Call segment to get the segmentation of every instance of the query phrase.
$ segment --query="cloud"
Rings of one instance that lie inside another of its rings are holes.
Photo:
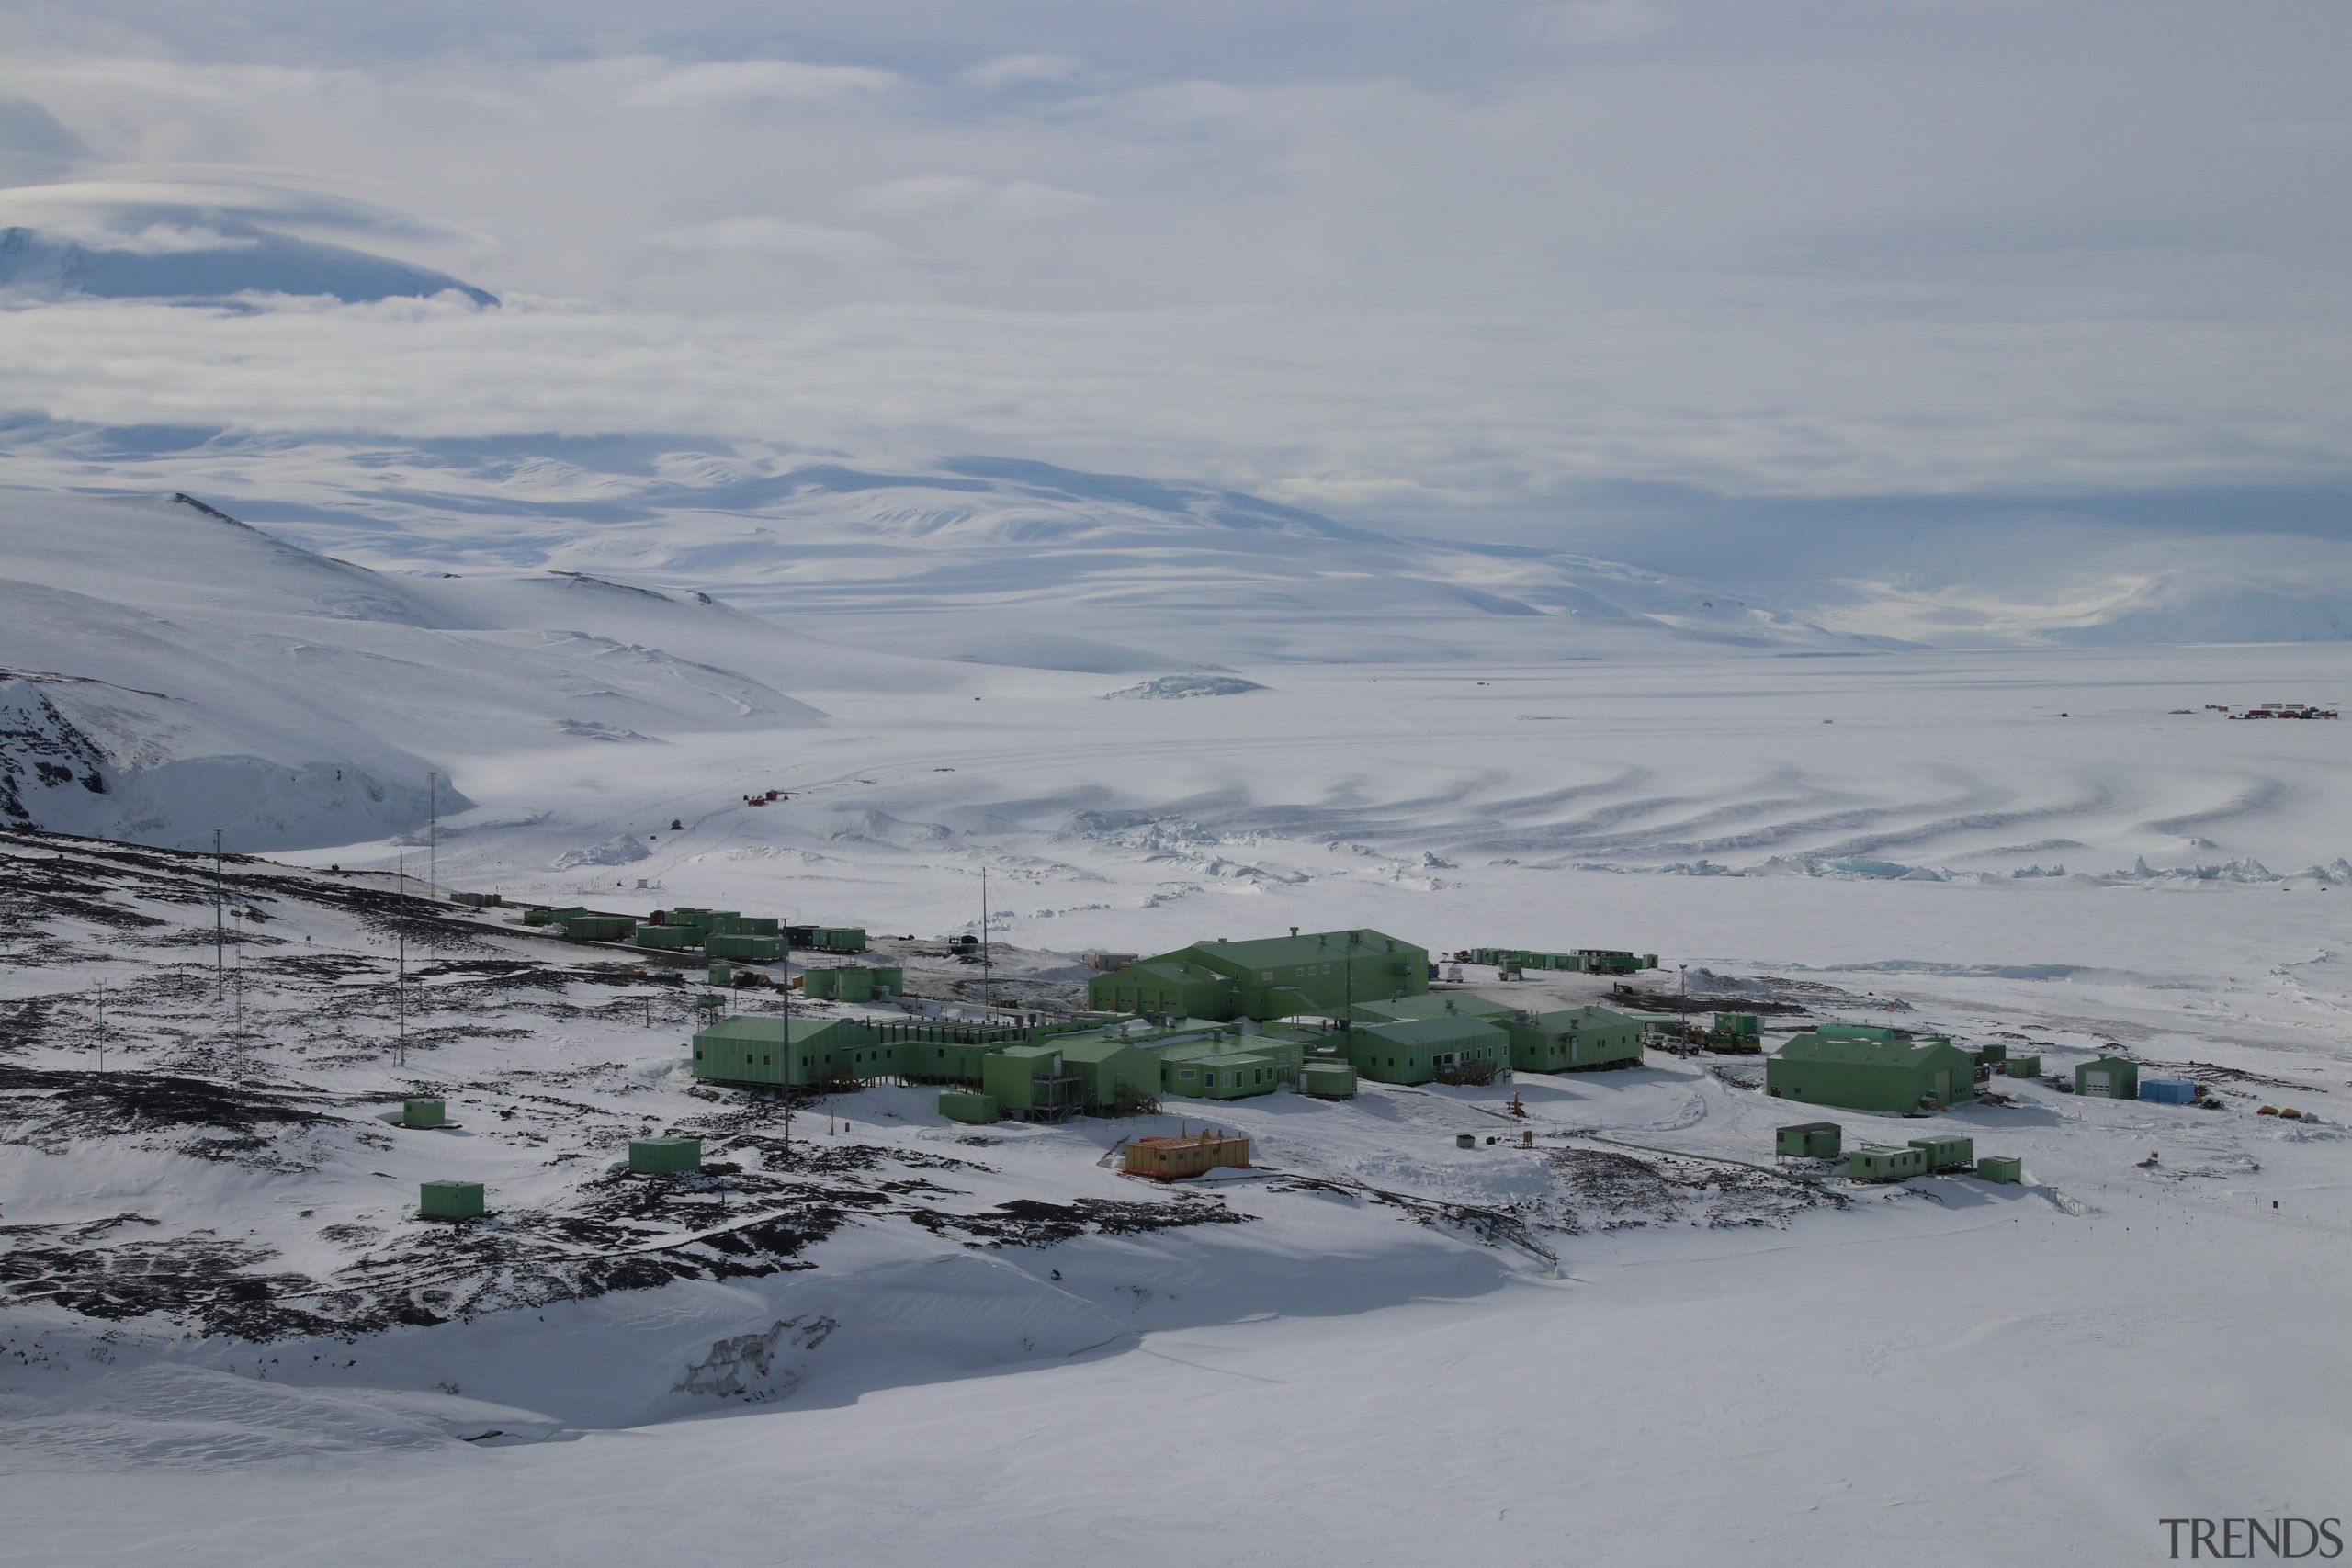
[[[853,201],[864,209],[899,216],[920,214],[976,203],[986,198],[993,188],[989,182],[971,175],[929,175],[899,177],[872,186],[856,192]]]
[[[896,217],[910,217],[959,209],[979,209],[1002,217],[1023,220],[1057,218],[1085,209],[1101,200],[1090,193],[1061,188],[1034,180],[1015,180],[1000,184],[970,175],[932,175],[899,177],[864,188],[854,196],[854,204],[865,210]]]
[[[712,109],[755,102],[833,103],[881,94],[899,85],[901,79],[895,72],[867,67],[810,64],[793,61],[766,59],[707,62],[671,67],[627,90],[618,100],[624,107],[640,109]]]
[[[972,66],[960,73],[963,82],[986,89],[1001,89],[1013,86],[1058,84],[1069,80],[1083,69],[1083,62],[1069,55],[1044,53],[1024,53],[1001,56]]]
[[[746,216],[724,219],[656,232],[646,243],[675,251],[729,254],[761,254],[842,263],[884,259],[897,254],[897,248],[881,237],[860,231],[803,224],[769,217]]]

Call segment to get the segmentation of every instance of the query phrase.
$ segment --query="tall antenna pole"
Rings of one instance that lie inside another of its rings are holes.
[[[105,1066],[106,1032],[103,991],[96,998],[97,1028],[97,1052],[98,1070],[103,1073]]]
[[[216,828],[214,832],[215,845],[216,977],[216,1000],[225,1000],[226,991],[225,952],[221,851],[221,830]]]
[[[428,771],[429,814],[428,861],[428,887],[430,897],[436,901],[438,897],[437,880],[437,773]]]
[[[405,1026],[406,1006],[405,974],[405,927],[400,900],[396,900],[395,918],[397,950],[397,974],[396,989],[399,1026],[397,1061],[403,1068],[405,1064]],[[403,901],[405,895],[404,852],[401,852],[397,860],[400,891]]]
[[[783,1161],[788,1167],[791,1156],[791,1120],[793,1105],[793,1087],[792,1083],[794,1055],[792,1033],[791,945],[789,928],[792,917],[788,912],[785,921],[786,934],[783,941],[785,973],[782,985],[784,1030],[783,1054],[786,1061],[784,1089],[785,1110]]]
[[[988,889],[988,869],[983,865],[982,955],[983,959],[983,1007],[992,1010],[991,932]]]

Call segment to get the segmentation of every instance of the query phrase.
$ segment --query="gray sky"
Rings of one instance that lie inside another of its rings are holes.
[[[506,297],[494,312],[434,302],[233,312],[101,303],[0,311],[0,405],[71,419],[452,434],[679,429],[889,455],[978,450],[1215,479],[1349,516],[1533,533],[1600,496],[1797,499],[2326,494],[2346,485],[2352,434],[2352,6],[2090,0],[1261,4],[715,3],[345,6],[21,0],[0,17],[0,221],[91,226],[136,209],[149,243],[180,243],[224,204],[278,227],[436,265]]]

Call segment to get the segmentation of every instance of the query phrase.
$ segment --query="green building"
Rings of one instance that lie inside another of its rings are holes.
[[[1938,1134],[1907,1140],[1909,1146],[1921,1150],[1925,1155],[1929,1171],[1963,1170],[1974,1164],[1973,1138],[1963,1134]]]
[[[1300,935],[1295,927],[1289,937],[1198,942],[1094,978],[1090,984],[1090,1007],[1122,1012],[1159,1012],[1215,1020],[1344,1016],[1350,1005],[1428,993],[1427,951],[1368,929]]]
[[[1302,1093],[1319,1099],[1337,1100],[1352,1098],[1357,1092],[1357,1071],[1351,1064],[1317,1059],[1303,1066],[1299,1077],[1299,1087]]]
[[[634,1174],[691,1174],[700,1170],[702,1159],[701,1141],[697,1138],[681,1137],[660,1137],[631,1140],[628,1146],[628,1170]]]
[[[1966,1052],[1948,1043],[1908,1041],[1886,1034],[1832,1033],[1825,1030],[1797,1035],[1766,1063],[1766,1089],[1772,1097],[1864,1111],[1905,1114],[1926,1110],[1942,1110],[1974,1098],[1973,1062]]]
[[[1160,1055],[1162,1092],[1171,1097],[1216,1100],[1236,1100],[1273,1093],[1279,1086],[1278,1070],[1273,1060],[1236,1044],[1235,1048]]]
[[[1406,1086],[1428,1083],[1449,1072],[1488,1067],[1498,1072],[1510,1064],[1511,1038],[1501,1026],[1459,1013],[1450,1017],[1410,1020],[1357,1027],[1344,1035],[1346,1055],[1363,1078]]]
[[[1091,1114],[1130,1113],[1155,1107],[1161,1089],[1161,1066],[1155,1055],[1113,1033],[1098,1032],[1070,1036],[1058,1043],[1067,1068],[1080,1078],[1080,1108]]]
[[[1974,1174],[1986,1182],[1999,1184],[2022,1184],[2022,1162],[2016,1156],[1986,1156],[1977,1161]]]
[[[481,1183],[448,1180],[432,1180],[420,1183],[420,1218],[463,1219],[481,1216],[485,1212],[484,1188]]]
[[[2115,1056],[2101,1056],[2077,1066],[2075,1073],[2075,1091],[2080,1095],[2118,1099],[2137,1099],[2139,1090],[2139,1068],[2136,1063]]]
[[[1586,1071],[1636,1066],[1642,1062],[1642,1025],[1634,1019],[1605,1008],[1591,1006],[1537,1014],[1503,1025],[1510,1038],[1510,1065],[1514,1069],[1547,1072]]]
[[[940,1112],[951,1121],[965,1124],[984,1125],[992,1123],[1000,1119],[997,1103],[986,1094],[969,1090],[948,1089],[940,1093],[937,1103]]]
[[[694,1038],[692,1065],[696,1079],[775,1087],[805,1087],[899,1076],[899,1043],[883,1041],[878,1031],[860,1021],[793,1018],[788,1022],[783,1015],[757,1014],[725,1019],[697,1032]]]
[[[1026,1121],[1057,1121],[1082,1108],[1083,1077],[1069,1067],[1058,1043],[1009,1045],[987,1054],[981,1064],[981,1090],[995,1102],[1001,1114]]]
[[[1837,1122],[1816,1122],[1782,1126],[1776,1130],[1775,1155],[1785,1156],[1827,1159],[1838,1157],[1842,1146],[1842,1128]]]
[[[1849,1159],[1848,1173],[1854,1180],[1879,1183],[1897,1182],[1928,1173],[1928,1155],[1917,1146],[1895,1147],[1865,1145],[1857,1149]]]

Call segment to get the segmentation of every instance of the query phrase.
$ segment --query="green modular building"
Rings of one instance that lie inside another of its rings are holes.
[[[1824,1122],[1783,1125],[1776,1130],[1775,1153],[1783,1156],[1827,1159],[1838,1157],[1842,1149],[1842,1128],[1838,1123]]]
[[[638,927],[631,939],[637,946],[650,951],[686,952],[699,949],[703,939],[701,931],[694,928],[670,925],[646,925]]]
[[[2135,1062],[2114,1056],[2101,1056],[2077,1066],[2075,1073],[2075,1091],[2080,1095],[2118,1099],[2137,1099],[2139,1091],[2139,1067]]]
[[[628,1170],[634,1174],[691,1174],[700,1170],[702,1160],[701,1142],[698,1138],[678,1137],[659,1137],[631,1140],[628,1145]]]
[[[2039,1077],[2042,1072],[2042,1061],[2041,1055],[2037,1053],[2008,1056],[2003,1064],[2004,1075],[2009,1077],[2021,1079]]]
[[[1579,949],[1566,953],[1482,947],[1469,950],[1468,962],[1495,967],[1503,972],[1561,972],[1616,975],[1628,975],[1659,967],[1658,956],[1615,950]]]
[[[1363,1077],[1384,1083],[1416,1085],[1429,1083],[1450,1072],[1487,1068],[1498,1072],[1510,1065],[1510,1035],[1496,1024],[1464,1015],[1449,1017],[1402,1021],[1354,1028],[1344,1038],[1348,1057]]]
[[[1547,1072],[1588,1071],[1637,1066],[1642,1062],[1642,1025],[1634,1019],[1605,1008],[1589,1006],[1532,1015],[1524,1020],[1503,1024],[1510,1039],[1510,1065],[1514,1069]]]
[[[1065,1066],[1079,1078],[1079,1108],[1091,1115],[1140,1112],[1156,1106],[1160,1090],[1161,1065],[1156,1055],[1111,1033],[1075,1034],[1056,1042],[1061,1051]]]
[[[1464,991],[1428,992],[1405,998],[1357,1002],[1350,1011],[1351,1021],[1358,1023],[1382,1023],[1436,1018],[1468,1017],[1501,1025],[1528,1016],[1523,1009]]]
[[[693,1044],[693,1070],[697,1079],[781,1088],[832,1084],[849,1080],[898,1076],[899,1043],[883,1042],[878,1032],[858,1021],[792,1018],[788,1022],[782,1015],[758,1014],[726,1019],[696,1032]]]
[[[815,998],[832,998],[846,1001],[861,1002],[903,994],[903,966],[839,965],[805,970],[803,977],[804,994]]]
[[[447,1125],[445,1102],[441,1099],[417,1099],[404,1100],[400,1119],[401,1126],[412,1129],[438,1129]]]
[[[1025,1121],[1058,1121],[1081,1109],[1082,1079],[1068,1066],[1059,1044],[1046,1043],[1008,1045],[986,1055],[981,1063],[981,1090],[997,1104],[1000,1114]]]
[[[865,927],[807,925],[788,923],[782,930],[791,947],[803,950],[848,954],[865,952],[868,947],[868,935]]]
[[[430,1180],[420,1184],[419,1217],[432,1219],[465,1219],[481,1216],[486,1212],[484,1189],[481,1183],[449,1180]]]
[[[1973,1138],[1961,1134],[1938,1134],[1908,1140],[1909,1146],[1921,1150],[1925,1155],[1929,1171],[1964,1170],[1974,1162]]]
[[[1796,1036],[1766,1063],[1766,1091],[1773,1097],[1856,1110],[1900,1114],[1947,1109],[1974,1097],[1974,1066],[1967,1053],[1949,1044],[1872,1036],[1834,1035],[1820,1031]]]
[[[1976,1162],[1975,1172],[1978,1178],[1989,1183],[2003,1184],[2022,1184],[2022,1161],[2015,1156],[1986,1156]]]
[[[1351,1004],[1427,994],[1428,952],[1369,929],[1300,935],[1295,928],[1291,936],[1238,942],[1202,942],[1096,977],[1090,984],[1090,1007],[1119,1012],[1158,1012],[1215,1020],[1343,1016]]]
[[[1878,1183],[1897,1182],[1926,1174],[1928,1168],[1927,1153],[1916,1146],[1895,1147],[1865,1145],[1857,1149],[1849,1159],[1848,1173],[1855,1180]]]
[[[1985,1043],[1977,1049],[1976,1055],[1980,1064],[1996,1066],[2005,1064],[2007,1059],[2008,1048],[2005,1043]]]
[[[1271,1094],[1280,1086],[1273,1060],[1248,1050],[1237,1049],[1176,1056],[1162,1054],[1160,1066],[1163,1093],[1173,1097],[1228,1100]]]

